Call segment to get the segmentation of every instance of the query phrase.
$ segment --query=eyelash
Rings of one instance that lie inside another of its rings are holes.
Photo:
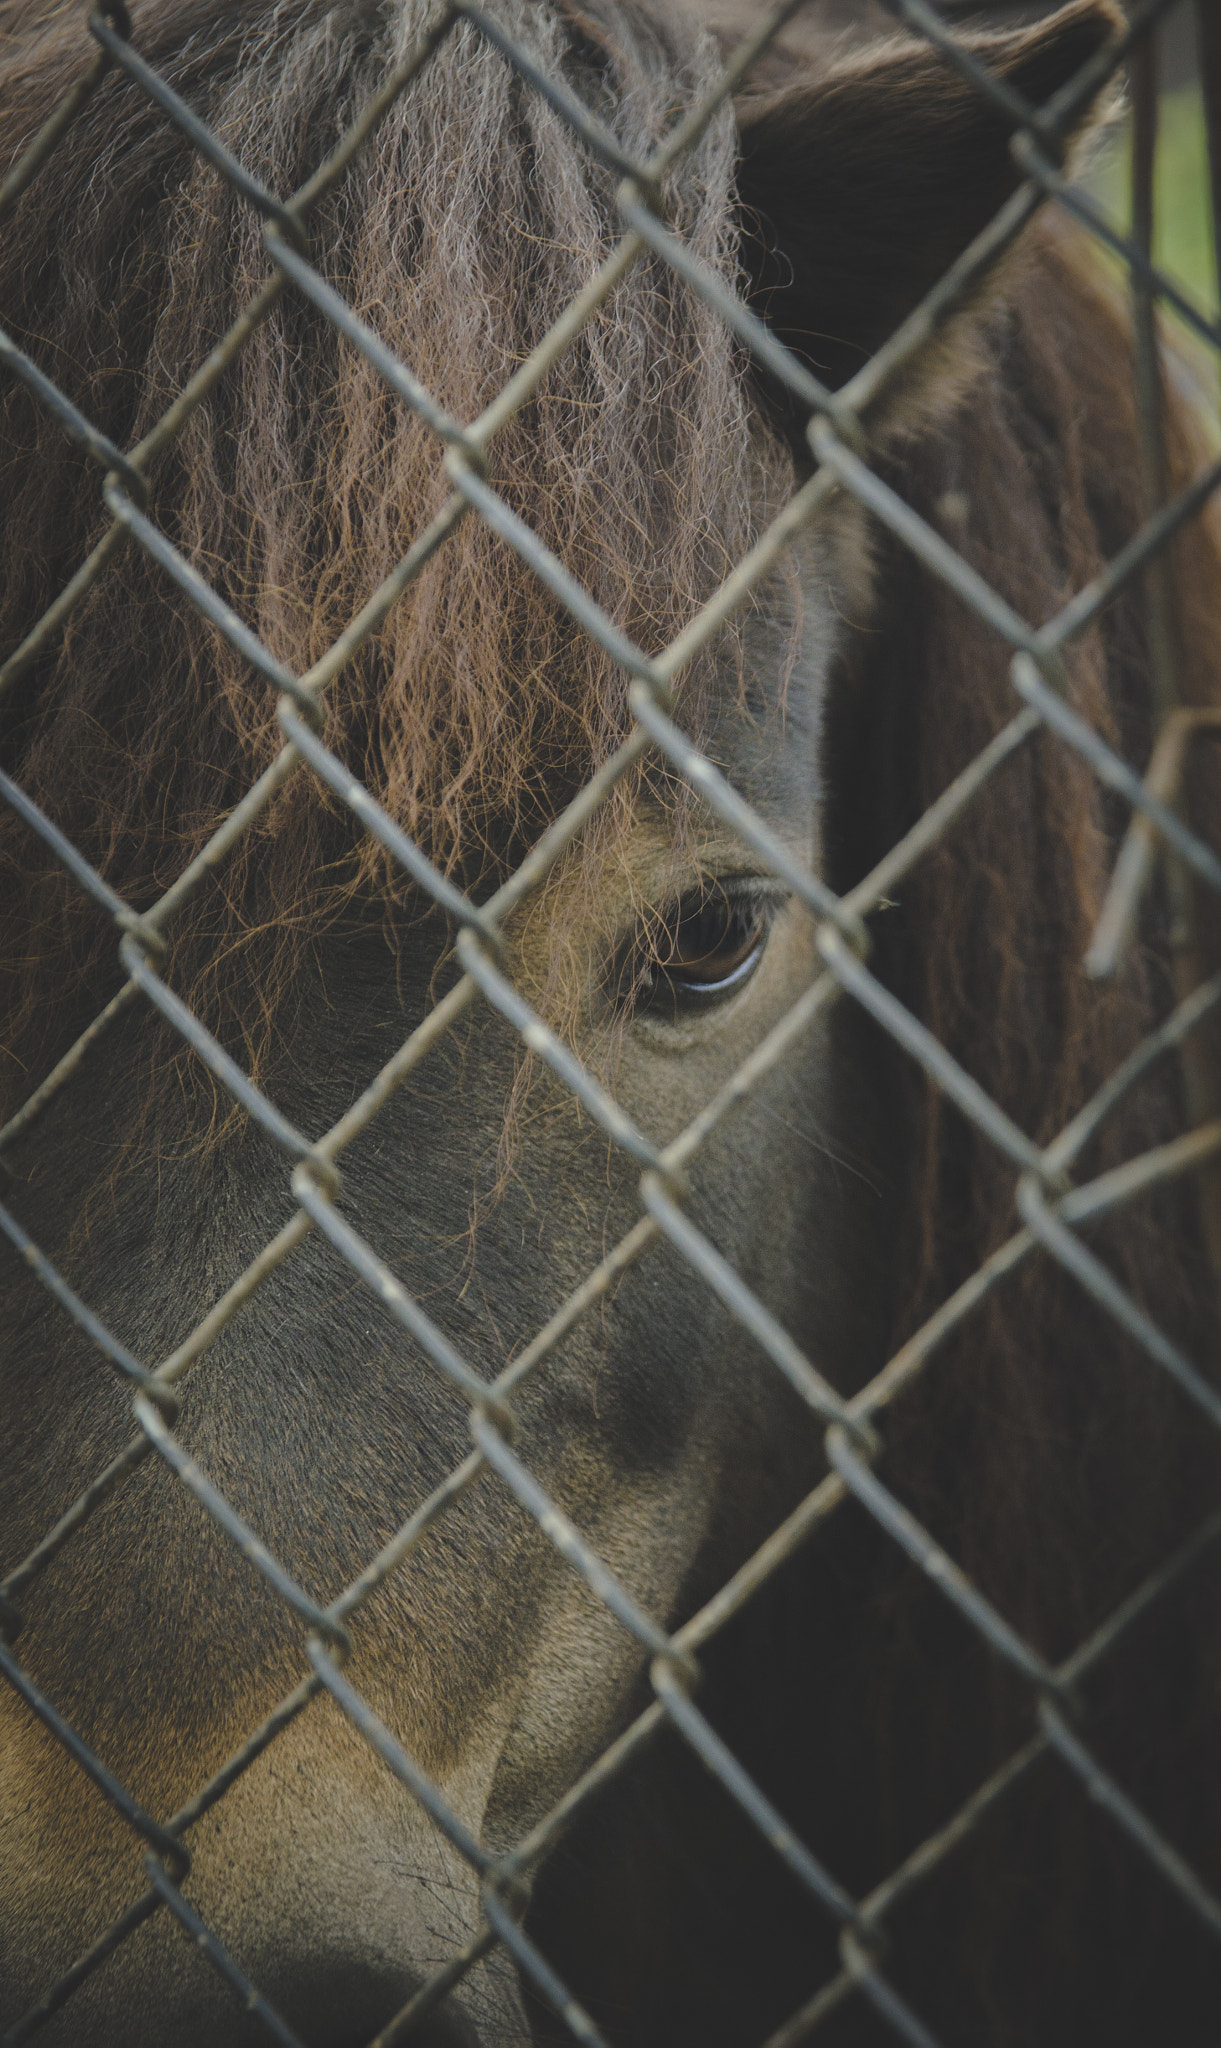
[[[737,992],[755,973],[782,900],[761,892],[759,885],[727,880],[686,896],[660,917],[640,929],[618,958],[612,980],[614,997],[621,1007],[676,1019],[680,1014],[710,1009]]]

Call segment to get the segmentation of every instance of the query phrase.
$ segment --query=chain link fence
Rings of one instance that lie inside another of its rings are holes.
[[[0,1670],[129,1828],[147,1874],[141,1893],[26,2014],[7,2014],[6,2043],[26,2042],[154,1914],[172,1915],[270,2039],[298,2039],[198,1915],[189,1895],[192,1829],[313,1703],[328,1695],[479,1879],[480,1929],[377,2033],[379,2048],[410,2037],[481,1958],[500,1946],[578,2041],[604,2039],[523,1924],[523,1878],[666,1723],[698,1756],[838,1933],[840,1966],[771,2037],[770,2048],[811,2040],[842,2006],[863,2000],[896,2039],[927,2046],[935,2036],[887,1975],[882,1940],[890,1918],[1050,1753],[1212,1934],[1221,1937],[1221,1902],[1097,1756],[1075,1702],[1078,1685],[1221,1533],[1219,1510],[1072,1654],[1054,1666],[1037,1653],[877,1474],[880,1421],[1003,1280],[1041,1247],[1195,1405],[1201,1430],[1221,1426],[1221,1392],[1120,1282],[1082,1230],[1173,1181],[1197,1190],[1203,1237],[1221,1271],[1221,1234],[1208,1167],[1221,1153],[1221,1121],[1206,1113],[1175,1138],[1082,1185],[1072,1171],[1105,1121],[1156,1062],[1182,1055],[1196,1103],[1209,1092],[1197,1026],[1221,1001],[1221,977],[1194,972],[1161,1021],[1049,1146],[1037,1146],[871,970],[866,922],[1036,733],[1054,734],[1131,813],[1088,967],[1114,973],[1159,865],[1204,895],[1221,890],[1221,862],[1184,813],[1186,764],[1221,728],[1221,713],[1177,702],[1165,546],[1221,483],[1221,459],[1164,502],[1100,575],[1036,631],[892,488],[869,458],[869,411],[935,342],[948,317],[1045,204],[1065,209],[1120,260],[1131,281],[1148,471],[1165,492],[1155,304],[1169,304],[1207,351],[1221,348],[1221,331],[1149,259],[1156,96],[1150,33],[1169,7],[1151,0],[1047,106],[1028,106],[924,0],[888,0],[897,22],[931,43],[1008,121],[1022,181],[1013,197],[887,343],[837,392],[826,388],[668,229],[659,200],[664,179],[801,9],[785,0],[741,37],[713,94],[684,109],[651,159],[635,162],[562,80],[541,73],[482,6],[447,4],[334,149],[284,203],[263,188],[145,59],[121,3],[88,17],[97,52],[3,183],[0,215],[55,171],[57,146],[107,74],[118,69],[261,219],[268,280],[138,446],[112,446],[29,355],[0,333],[0,360],[92,460],[110,519],[103,536],[0,671],[0,691],[29,673],[124,547],[142,548],[276,696],[283,750],[156,903],[136,914],[13,780],[0,776],[2,797],[113,924],[126,980],[0,1133],[6,1152],[93,1063],[107,1032],[132,1005],[151,1004],[283,1155],[295,1212],[158,1365],[142,1362],[106,1329],[23,1227],[12,1191],[0,1208],[0,1228],[130,1390],[137,1434],[2,1582]],[[671,684],[835,491],[850,493],[934,578],[943,579],[1011,649],[1014,718],[854,889],[839,896],[801,863],[683,731]],[[842,1399],[685,1211],[686,1172],[712,1133],[830,1004],[845,997],[868,1013],[1018,1173],[1015,1232],[855,1396]],[[1036,1717],[1032,1736],[867,1897],[854,1897],[753,1780],[696,1700],[700,1653],[821,1525],[855,1500],[1029,1689]],[[808,479],[680,637],[655,656],[632,644],[487,480],[488,445],[649,250],[700,293],[803,415],[813,465]],[[310,225],[393,105],[461,22],[488,40],[618,178],[621,237],[599,273],[476,421],[455,421],[325,280]],[[651,749],[816,917],[821,967],[810,986],[685,1132],[659,1149],[503,974],[501,929]],[[673,1635],[640,1607],[514,1449],[513,1396],[651,1244],[666,1238],[824,1425],[828,1473],[722,1590]],[[630,681],[631,732],[491,897],[477,904],[386,813],[325,743],[324,697],[464,518],[487,521]],[[510,1853],[489,1853],[344,1673],[363,1606],[489,1468],[631,1636],[650,1667],[654,1700]],[[149,499],[158,464],[286,293],[301,293],[436,435],[452,487],[443,508],[310,674],[289,673],[159,528]],[[639,1173],[640,1217],[493,1383],[484,1380],[341,1213],[338,1169],[346,1151],[472,1004],[496,1008]],[[475,1448],[326,1608],[277,1563],[175,1434],[192,1367],[310,1231],[322,1233],[468,1405]],[[315,774],[454,924],[460,977],[330,1131],[312,1142],[283,1115],[170,986],[173,923],[289,780]],[[128,1482],[153,1451],[301,1624],[305,1673],[216,1773],[164,1821],[145,1811],[37,1685],[22,1659],[22,1602],[41,1573]],[[1064,700],[1062,655],[1123,589],[1143,577],[1161,729],[1145,772],[1133,767]],[[1101,84],[1133,68],[1135,231],[1121,235],[1064,172],[1064,139]],[[1201,0],[1204,95],[1214,167],[1221,162],[1221,42]]]

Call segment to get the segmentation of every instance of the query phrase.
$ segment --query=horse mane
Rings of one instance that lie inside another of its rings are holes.
[[[981,1303],[928,1367],[919,1393],[885,1420],[905,1494],[998,1607],[1051,1659],[1067,1654],[1160,1560],[1216,1495],[1216,1463],[1209,1431],[1155,1366],[1045,1253],[1039,1252]],[[1167,905],[1155,889],[1126,969],[1109,982],[1090,981],[1082,967],[1128,816],[1071,748],[1044,732],[1011,759],[875,922],[878,971],[1025,1132],[1047,1144],[1173,1004]],[[898,490],[1034,626],[1053,616],[1142,526],[1144,501],[1131,334],[1122,297],[1079,236],[1046,216],[1026,240],[1005,310],[987,337],[988,366],[954,416],[901,452],[889,468]],[[1007,648],[976,613],[893,544],[878,564],[883,603],[879,640],[839,689],[828,780],[849,794],[832,821],[832,881],[843,887],[869,866],[1017,711]],[[896,1348],[1016,1229],[1015,1170],[906,1058],[889,1052],[896,1111],[910,1133],[891,1345]],[[1196,1188],[1187,1180],[1088,1234],[1133,1297],[1199,1362],[1216,1355],[1215,1285],[1203,1249]],[[1143,766],[1156,732],[1141,585],[1132,583],[1068,652],[1070,702],[1130,760]],[[1221,700],[1214,650],[1221,642],[1221,532],[1213,510],[1181,530],[1171,550],[1184,702],[1200,706]],[[1176,1061],[1164,1059],[1109,1119],[1073,1171],[1085,1179],[1185,1130],[1191,1122]],[[1172,481],[1181,487],[1205,462],[1197,421],[1169,391],[1165,421]],[[1210,748],[1187,793],[1195,828],[1215,833],[1221,794]],[[936,1784],[939,1758],[953,1777],[949,1728],[929,1722],[923,1768]],[[1199,902],[1203,957],[1221,958],[1217,915]],[[1001,1720],[1011,1737],[1022,1726],[1019,1688]],[[1200,1834],[1199,1813],[1186,1813],[1187,1839]]]
[[[468,24],[458,23],[313,222],[323,272],[457,420],[474,419],[611,250],[614,180]],[[665,644],[728,572],[755,532],[759,449],[734,347],[723,327],[663,263],[648,258],[493,442],[490,478],[617,623],[649,650]],[[324,654],[449,494],[441,443],[312,308],[290,291],[153,471],[151,515],[281,661],[300,674]],[[623,731],[623,683],[507,546],[472,516],[454,533],[329,693],[329,744],[437,860],[475,880],[484,860],[522,848]],[[0,291],[9,328],[97,426],[126,448],[147,432],[269,272],[256,218],[122,77],[112,72],[17,209],[0,258]],[[154,900],[280,748],[271,693],[134,545],[77,606],[61,639],[0,703],[0,756],[127,902]],[[424,10],[337,6],[207,8],[189,1],[136,13],[135,43],[255,175],[286,196],[331,149],[418,31]],[[310,937],[363,901],[406,894],[392,864],[313,780],[300,773],[259,821],[173,936],[175,982],[257,1071]],[[12,650],[106,528],[99,477],[21,386],[3,391],[0,646]],[[0,910],[11,1099],[113,942],[15,819],[0,818],[0,860],[10,876]],[[666,129],[676,101],[705,89],[719,61],[707,39],[678,59],[609,0],[573,26],[524,3],[506,24],[543,67],[573,73],[625,147],[644,155]],[[732,121],[727,109],[669,182],[674,223],[704,262],[735,276]],[[0,81],[6,128],[20,147],[83,63],[84,38],[59,19],[12,45]],[[696,722],[709,662],[684,684]],[[775,444],[776,491],[788,462]]]

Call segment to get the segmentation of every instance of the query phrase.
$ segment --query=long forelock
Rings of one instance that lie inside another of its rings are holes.
[[[315,261],[353,307],[459,422],[474,420],[602,263],[615,243],[614,177],[471,27],[457,23],[311,224]],[[732,338],[666,265],[646,256],[491,444],[491,481],[620,626],[652,653],[681,629],[745,550],[770,481]],[[440,441],[311,307],[288,292],[153,472],[152,516],[282,662],[299,674],[321,659],[449,493]],[[626,682],[487,525],[469,514],[328,692],[329,743],[442,865],[470,864],[527,840],[623,734]],[[269,273],[258,221],[209,166],[163,134],[133,88],[110,78],[24,206],[7,301],[26,310],[34,351],[97,422],[129,445],[149,430]],[[132,546],[84,599],[21,711],[17,764],[24,784],[132,902],[151,900],[278,750],[272,693]],[[146,24],[167,75],[253,175],[286,196],[333,146],[422,27],[425,8],[282,7],[213,25],[197,22],[179,49],[171,16]],[[350,830],[309,776],[298,774],[236,850],[206,917],[209,951],[230,960],[243,924],[265,930],[269,900],[281,913],[285,957],[306,918],[396,881],[378,847]],[[644,156],[718,68],[710,43],[666,52],[656,30],[609,2],[571,22],[520,0],[502,23],[545,70],[565,72],[631,152]],[[0,630],[11,647],[79,558],[98,533],[96,482],[39,419],[19,392],[6,552],[18,560]],[[725,110],[667,182],[667,212],[684,241],[722,276],[735,275],[734,135]],[[59,883],[31,878],[26,926],[72,933]],[[713,662],[686,677],[686,710],[697,728]],[[17,991],[19,1011],[45,999],[45,975]],[[38,113],[27,64],[13,97]],[[28,875],[31,852],[5,824],[15,860]],[[59,280],[48,289],[47,247],[58,247]]]

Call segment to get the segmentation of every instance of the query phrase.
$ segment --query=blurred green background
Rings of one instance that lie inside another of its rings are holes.
[[[1155,186],[1154,260],[1204,312],[1215,317],[1219,305],[1209,195],[1207,143],[1199,86],[1188,82],[1160,95]],[[1129,129],[1126,121],[1105,145],[1087,181],[1116,224],[1127,230],[1131,219]]]
[[[1181,1],[1163,20],[1157,35],[1157,65],[1160,84],[1157,152],[1155,169],[1154,260],[1202,314],[1216,321],[1218,314],[1218,288],[1211,209],[1207,139],[1199,84],[1194,7]],[[1085,183],[1116,225],[1127,232],[1131,222],[1130,123],[1126,116],[1115,124],[1086,175]],[[1221,358],[1163,305],[1164,318],[1188,386],[1211,415],[1215,436],[1221,446]],[[1127,286],[1123,265],[1106,258],[1114,274]]]

